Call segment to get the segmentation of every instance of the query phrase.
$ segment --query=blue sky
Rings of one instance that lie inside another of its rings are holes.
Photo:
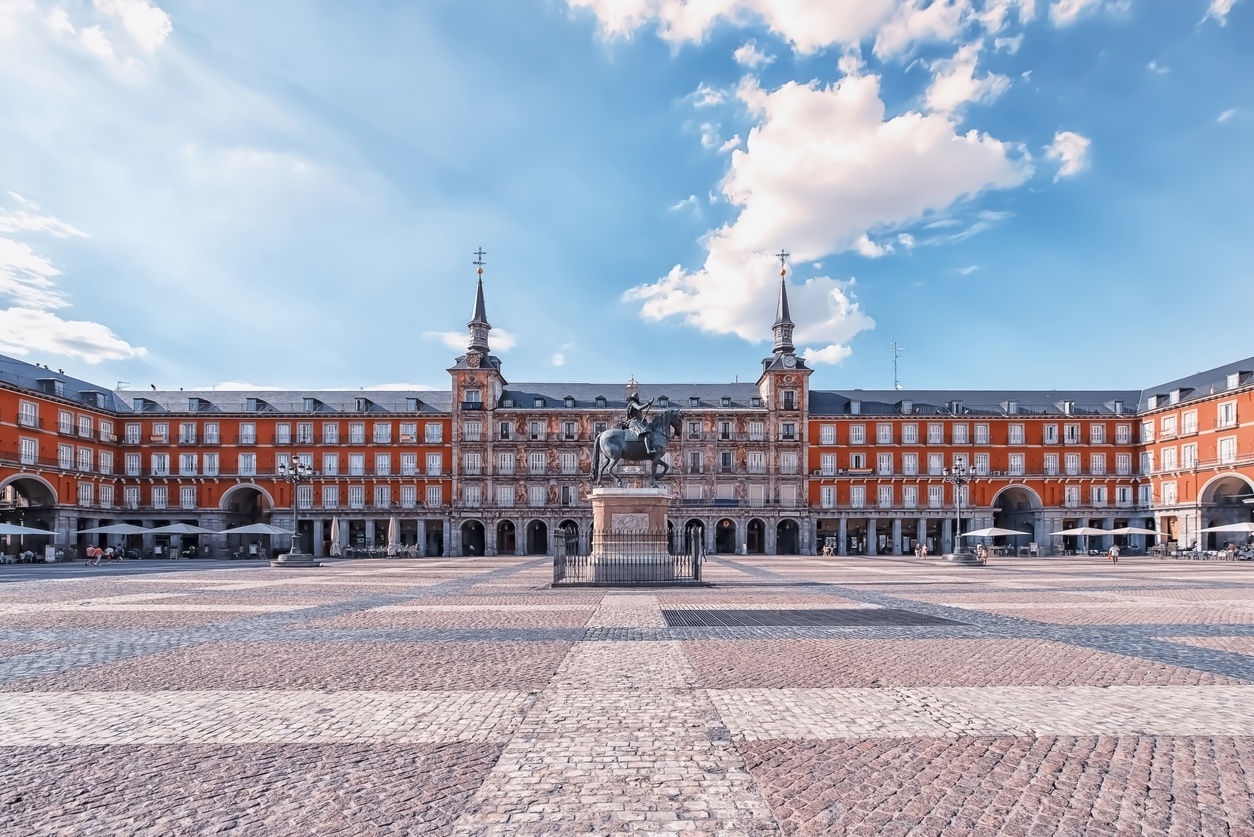
[[[189,0],[0,0],[0,350],[108,385],[341,387],[448,386],[444,370],[467,341],[476,248],[483,246],[493,344],[511,380],[714,381],[751,378],[769,347],[780,248],[792,253],[789,277],[798,344],[812,361],[815,387],[891,387],[890,342],[902,344],[901,383],[916,388],[1147,386],[1251,354],[1248,323],[1254,307],[1254,239],[1248,195],[1254,194],[1254,1],[1248,0],[568,0],[360,2]]]

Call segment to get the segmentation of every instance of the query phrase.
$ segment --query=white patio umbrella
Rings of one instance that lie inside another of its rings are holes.
[[[233,534],[276,535],[290,535],[294,534],[291,530],[265,523],[257,523],[230,529],[224,530],[219,534],[225,534],[229,535]]]
[[[177,523],[151,529],[143,530],[149,534],[176,534],[180,535],[201,534],[220,534],[220,530],[214,530],[205,528],[190,524],[181,523]]]
[[[123,535],[142,534],[151,531],[141,526],[130,524],[122,523],[102,526],[79,530],[76,534],[118,534]]]
[[[962,533],[959,537],[989,537],[1006,536],[1027,535],[1027,532],[996,527],[990,527],[986,528]]]
[[[1083,536],[1085,553],[1089,548],[1088,537],[1093,535],[1100,536],[1111,534],[1111,530],[1100,529],[1086,526],[1049,533],[1052,535],[1067,536]]]
[[[341,554],[340,537],[340,525],[338,517],[333,517],[330,529],[330,557],[339,557]]]
[[[1164,534],[1158,530],[1140,527],[1126,526],[1105,531],[1109,534],[1116,535],[1128,535],[1132,534],[1153,535]]]
[[[399,539],[399,520],[393,515],[389,521],[387,536],[388,541],[387,546],[387,555],[391,556],[395,556]]]
[[[1248,522],[1229,524],[1200,529],[1199,532],[1235,532],[1254,533],[1254,523]]]
[[[40,535],[51,536],[55,532],[12,524],[0,523],[0,536],[9,535]]]

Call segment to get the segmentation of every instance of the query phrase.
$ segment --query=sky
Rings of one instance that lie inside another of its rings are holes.
[[[783,250],[798,350],[810,361],[813,388],[892,388],[894,343],[900,348],[897,379],[904,388],[1140,388],[1253,355],[1254,221],[1254,0],[357,0],[0,0],[0,351],[114,388],[448,388],[446,369],[466,347],[480,247],[493,350],[511,381],[753,381],[769,348]]]

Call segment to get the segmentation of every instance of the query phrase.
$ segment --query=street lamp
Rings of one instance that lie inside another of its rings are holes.
[[[971,480],[968,475],[968,471],[964,463],[958,462],[951,468],[944,468],[942,472],[944,480],[954,486],[956,509],[953,549],[954,553],[959,552],[959,536],[961,532],[961,504],[963,489]]]
[[[293,534],[290,555],[297,555],[301,554],[298,514],[298,496],[300,484],[312,480],[314,473],[313,468],[309,465],[304,464],[296,454],[291,454],[288,462],[279,462],[277,471],[280,477],[292,485]]]

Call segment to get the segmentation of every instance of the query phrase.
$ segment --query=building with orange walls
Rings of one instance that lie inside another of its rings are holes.
[[[953,549],[956,534],[995,525],[1025,533],[1007,543],[1044,555],[1085,545],[1049,533],[1078,526],[1152,528],[1162,533],[1159,541],[1215,548],[1234,538],[1199,532],[1210,525],[1251,521],[1254,501],[1254,357],[1148,389],[1098,391],[810,390],[811,370],[793,346],[786,284],[781,281],[772,330],[775,342],[754,383],[509,383],[501,359],[491,353],[483,283],[479,277],[465,354],[453,359],[447,391],[113,391],[21,360],[0,357],[0,520],[52,530],[60,547],[119,540],[79,532],[100,525],[127,521],[147,528],[182,521],[221,531],[258,521],[291,527],[295,500],[302,546],[320,556],[331,551],[332,522],[338,523],[340,546],[382,546],[395,519],[401,543],[427,555],[547,554],[559,536],[586,539],[590,533],[589,456],[595,433],[618,424],[629,394],[683,411],[684,431],[670,442],[671,521],[676,543],[699,539],[711,552],[776,554],[908,554],[920,540],[934,553]],[[211,554],[233,551],[253,540],[228,535],[178,539],[132,535],[128,544],[148,554],[190,543]],[[294,456],[312,468],[314,476],[295,493],[279,472]],[[1154,536],[1091,537],[1088,547],[1146,547]],[[969,472],[960,502],[944,471],[957,465]]]

